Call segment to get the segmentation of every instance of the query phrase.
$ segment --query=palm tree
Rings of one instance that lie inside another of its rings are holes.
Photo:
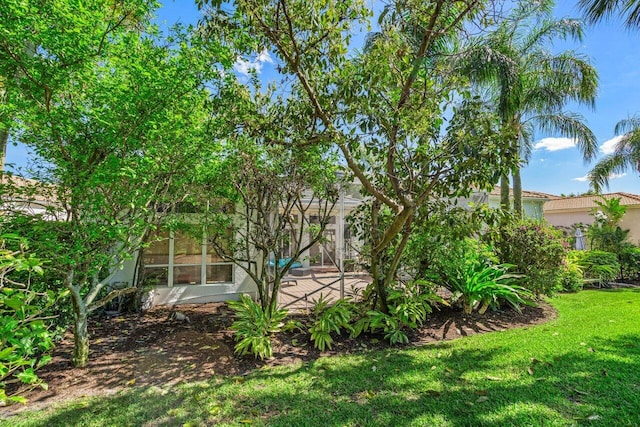
[[[595,23],[608,18],[615,14],[619,15],[624,18],[625,26],[630,29],[640,28],[640,1],[636,0],[579,0],[578,5],[588,22]]]
[[[592,187],[597,191],[608,185],[609,176],[614,173],[621,173],[628,169],[636,169],[640,174],[640,115],[618,122],[615,128],[615,135],[622,135],[613,153],[603,158],[597,163],[589,174]],[[578,4],[589,22],[596,23],[615,14],[620,15],[624,20],[625,26],[630,29],[640,29],[640,0],[580,0]]]
[[[589,174],[592,187],[599,193],[604,186],[608,186],[608,181],[611,175],[615,173],[621,173],[629,169],[636,169],[640,174],[640,116],[630,118],[620,121],[615,128],[616,135],[623,135],[617,143],[613,153],[606,156],[597,163]]]
[[[567,19],[555,20],[552,15],[554,4],[553,0],[543,0],[538,2],[520,2],[509,16],[497,24],[496,30],[479,40],[471,50],[466,61],[470,76],[482,87],[488,87],[492,95],[490,101],[494,104],[501,121],[502,130],[512,139],[511,149],[502,154],[506,158],[517,156],[523,165],[528,161],[533,144],[535,131],[552,132],[574,139],[586,161],[595,156],[597,148],[595,136],[585,124],[581,116],[563,111],[565,104],[570,101],[593,106],[597,87],[597,72],[586,58],[570,50],[554,54],[549,47],[550,42],[559,39],[582,39],[582,27],[578,21]],[[517,215],[522,214],[522,191],[520,168],[516,167],[512,173],[513,182],[514,210]],[[501,206],[507,211],[509,207],[509,179],[506,175],[501,178],[502,197]]]

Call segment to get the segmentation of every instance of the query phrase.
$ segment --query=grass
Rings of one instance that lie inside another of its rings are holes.
[[[0,426],[136,426],[259,425],[282,426],[423,426],[538,425],[640,426],[640,292],[636,290],[609,290],[563,295],[551,300],[560,313],[556,320],[534,327],[474,336],[413,349],[396,349],[353,356],[322,358],[312,363],[258,371],[246,377],[213,377],[210,381],[167,388],[131,388],[116,395],[77,401],[44,411],[27,413],[0,422]]]

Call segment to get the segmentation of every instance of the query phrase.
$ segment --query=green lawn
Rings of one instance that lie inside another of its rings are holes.
[[[210,382],[189,384],[171,388],[132,388],[117,395],[79,401],[46,411],[29,413],[0,422],[1,426],[175,426],[188,425],[367,426],[556,425],[640,426],[640,290],[609,290],[563,295],[551,300],[559,311],[558,319],[540,326],[469,337],[422,348],[371,352],[355,356],[324,358],[310,364],[258,371],[246,377],[214,377]]]

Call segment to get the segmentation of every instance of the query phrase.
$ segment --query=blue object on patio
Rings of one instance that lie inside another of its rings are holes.
[[[291,259],[292,258],[283,258],[278,260],[278,267],[281,268],[285,266]],[[301,262],[297,261],[294,261],[290,267],[291,268],[300,268],[303,266]],[[275,265],[275,261],[271,259],[268,263],[269,268],[270,267],[274,267]]]

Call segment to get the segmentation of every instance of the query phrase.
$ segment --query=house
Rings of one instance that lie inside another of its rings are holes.
[[[256,294],[255,284],[242,268],[222,259],[208,244],[206,235],[200,240],[179,231],[160,231],[142,253],[141,259],[136,255],[133,259],[125,262],[123,269],[117,273],[114,282],[132,283],[137,275],[136,268],[144,268],[145,283],[151,286],[149,305],[166,305],[217,302],[235,299],[241,294]],[[312,267],[316,271],[332,270],[337,272],[342,260],[355,257],[354,245],[348,227],[345,227],[345,219],[362,201],[357,191],[353,192],[348,188],[341,195],[339,200],[334,207],[325,230],[323,242],[314,244],[299,259],[302,267],[294,269],[308,275]],[[311,211],[308,220],[311,225],[318,221],[318,216]]]
[[[0,174],[0,212],[17,212],[29,215],[42,215],[46,219],[54,219],[59,210],[55,193],[55,187],[36,180],[8,174]]]
[[[627,210],[623,218],[619,224],[621,228],[630,230],[629,237],[630,242],[637,245],[640,244],[640,195],[620,192],[600,195],[592,195],[576,197],[560,198],[548,201],[544,205],[544,215],[547,221],[551,224],[558,227],[570,227],[576,223],[591,224],[594,222],[594,218],[591,214],[593,210],[598,208],[595,202],[603,199],[619,198],[621,205],[626,206]]]
[[[543,211],[543,205],[548,201],[558,199],[560,198],[557,196],[540,192],[522,190],[522,201],[523,213],[525,217],[538,220],[542,220],[544,218]],[[488,195],[488,205],[492,208],[499,208],[501,201],[501,190],[500,186],[496,186]],[[509,189],[511,203],[513,203],[513,188]]]
[[[218,257],[214,251],[208,247],[206,235],[201,241],[197,241],[192,237],[182,233],[164,231],[145,249],[140,264],[134,260],[128,262],[115,280],[130,283],[135,276],[135,267],[143,268],[147,283],[152,285],[150,305],[168,305],[190,303],[218,302],[237,298],[240,293],[255,294],[255,285],[242,269]],[[352,236],[345,220],[352,211],[362,204],[359,185],[352,185],[347,187],[334,207],[324,234],[323,242],[315,244],[299,258],[303,268],[293,270],[302,270],[306,275],[309,270],[317,272],[332,270],[337,272],[340,267],[357,263],[359,242]],[[552,195],[529,191],[523,191],[523,206],[527,217],[542,219],[542,203],[557,197]],[[469,206],[469,202],[480,203],[488,203],[492,207],[500,207],[500,191],[499,187],[490,193],[476,192],[467,199],[456,200],[455,205],[463,207]],[[308,220],[312,224],[319,219],[311,214]]]

